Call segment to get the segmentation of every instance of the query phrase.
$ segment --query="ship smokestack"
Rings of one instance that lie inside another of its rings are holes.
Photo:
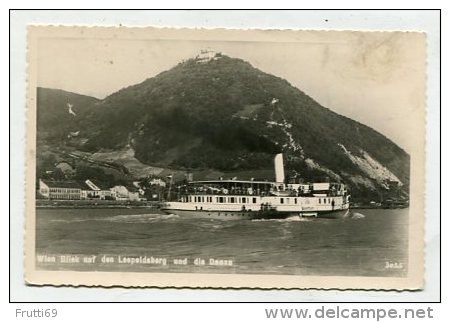
[[[284,169],[283,158],[283,154],[281,153],[277,154],[276,154],[274,159],[275,175],[275,181],[278,183],[284,183],[285,179]]]

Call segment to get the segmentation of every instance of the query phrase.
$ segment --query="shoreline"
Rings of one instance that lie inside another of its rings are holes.
[[[100,205],[102,206],[36,206],[35,209],[145,209],[143,208],[152,209],[159,209],[159,207],[155,206],[119,206],[121,205],[113,206],[106,206]]]
[[[121,209],[140,208],[150,208],[155,209],[159,208],[159,202],[149,201],[123,201],[101,200],[36,200],[35,207],[37,209],[89,209],[110,208],[112,209],[117,208]]]

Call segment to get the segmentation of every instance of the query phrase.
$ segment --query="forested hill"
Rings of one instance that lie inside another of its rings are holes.
[[[257,170],[272,170],[274,153],[284,152],[286,173],[295,174],[307,180],[322,177],[348,182],[356,193],[364,193],[387,187],[386,181],[399,181],[402,186],[409,186],[409,155],[386,137],[369,127],[338,114],[322,106],[306,94],[283,79],[260,71],[241,59],[218,54],[210,58],[199,57],[182,62],[173,68],[143,82],[123,89],[101,100],[64,92],[38,88],[38,131],[45,134],[45,139],[63,145],[69,145],[81,151],[87,152],[132,150],[136,158],[144,164],[164,168],[205,171],[209,170],[224,173],[249,172]],[[73,106],[76,116],[68,112],[67,105],[68,100]]]

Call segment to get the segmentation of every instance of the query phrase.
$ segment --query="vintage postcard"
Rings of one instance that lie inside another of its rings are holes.
[[[424,284],[424,191],[426,91],[426,34],[419,32],[188,29],[74,26],[28,26],[27,157],[27,203],[25,237],[25,283],[36,285],[245,288],[318,289],[363,289],[406,290],[421,289]]]

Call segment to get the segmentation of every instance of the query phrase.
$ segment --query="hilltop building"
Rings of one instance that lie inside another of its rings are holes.
[[[216,60],[220,58],[221,54],[209,49],[204,49],[206,50],[201,50],[200,54],[198,54],[195,58],[195,59],[197,62],[198,63],[206,63],[212,60]]]

